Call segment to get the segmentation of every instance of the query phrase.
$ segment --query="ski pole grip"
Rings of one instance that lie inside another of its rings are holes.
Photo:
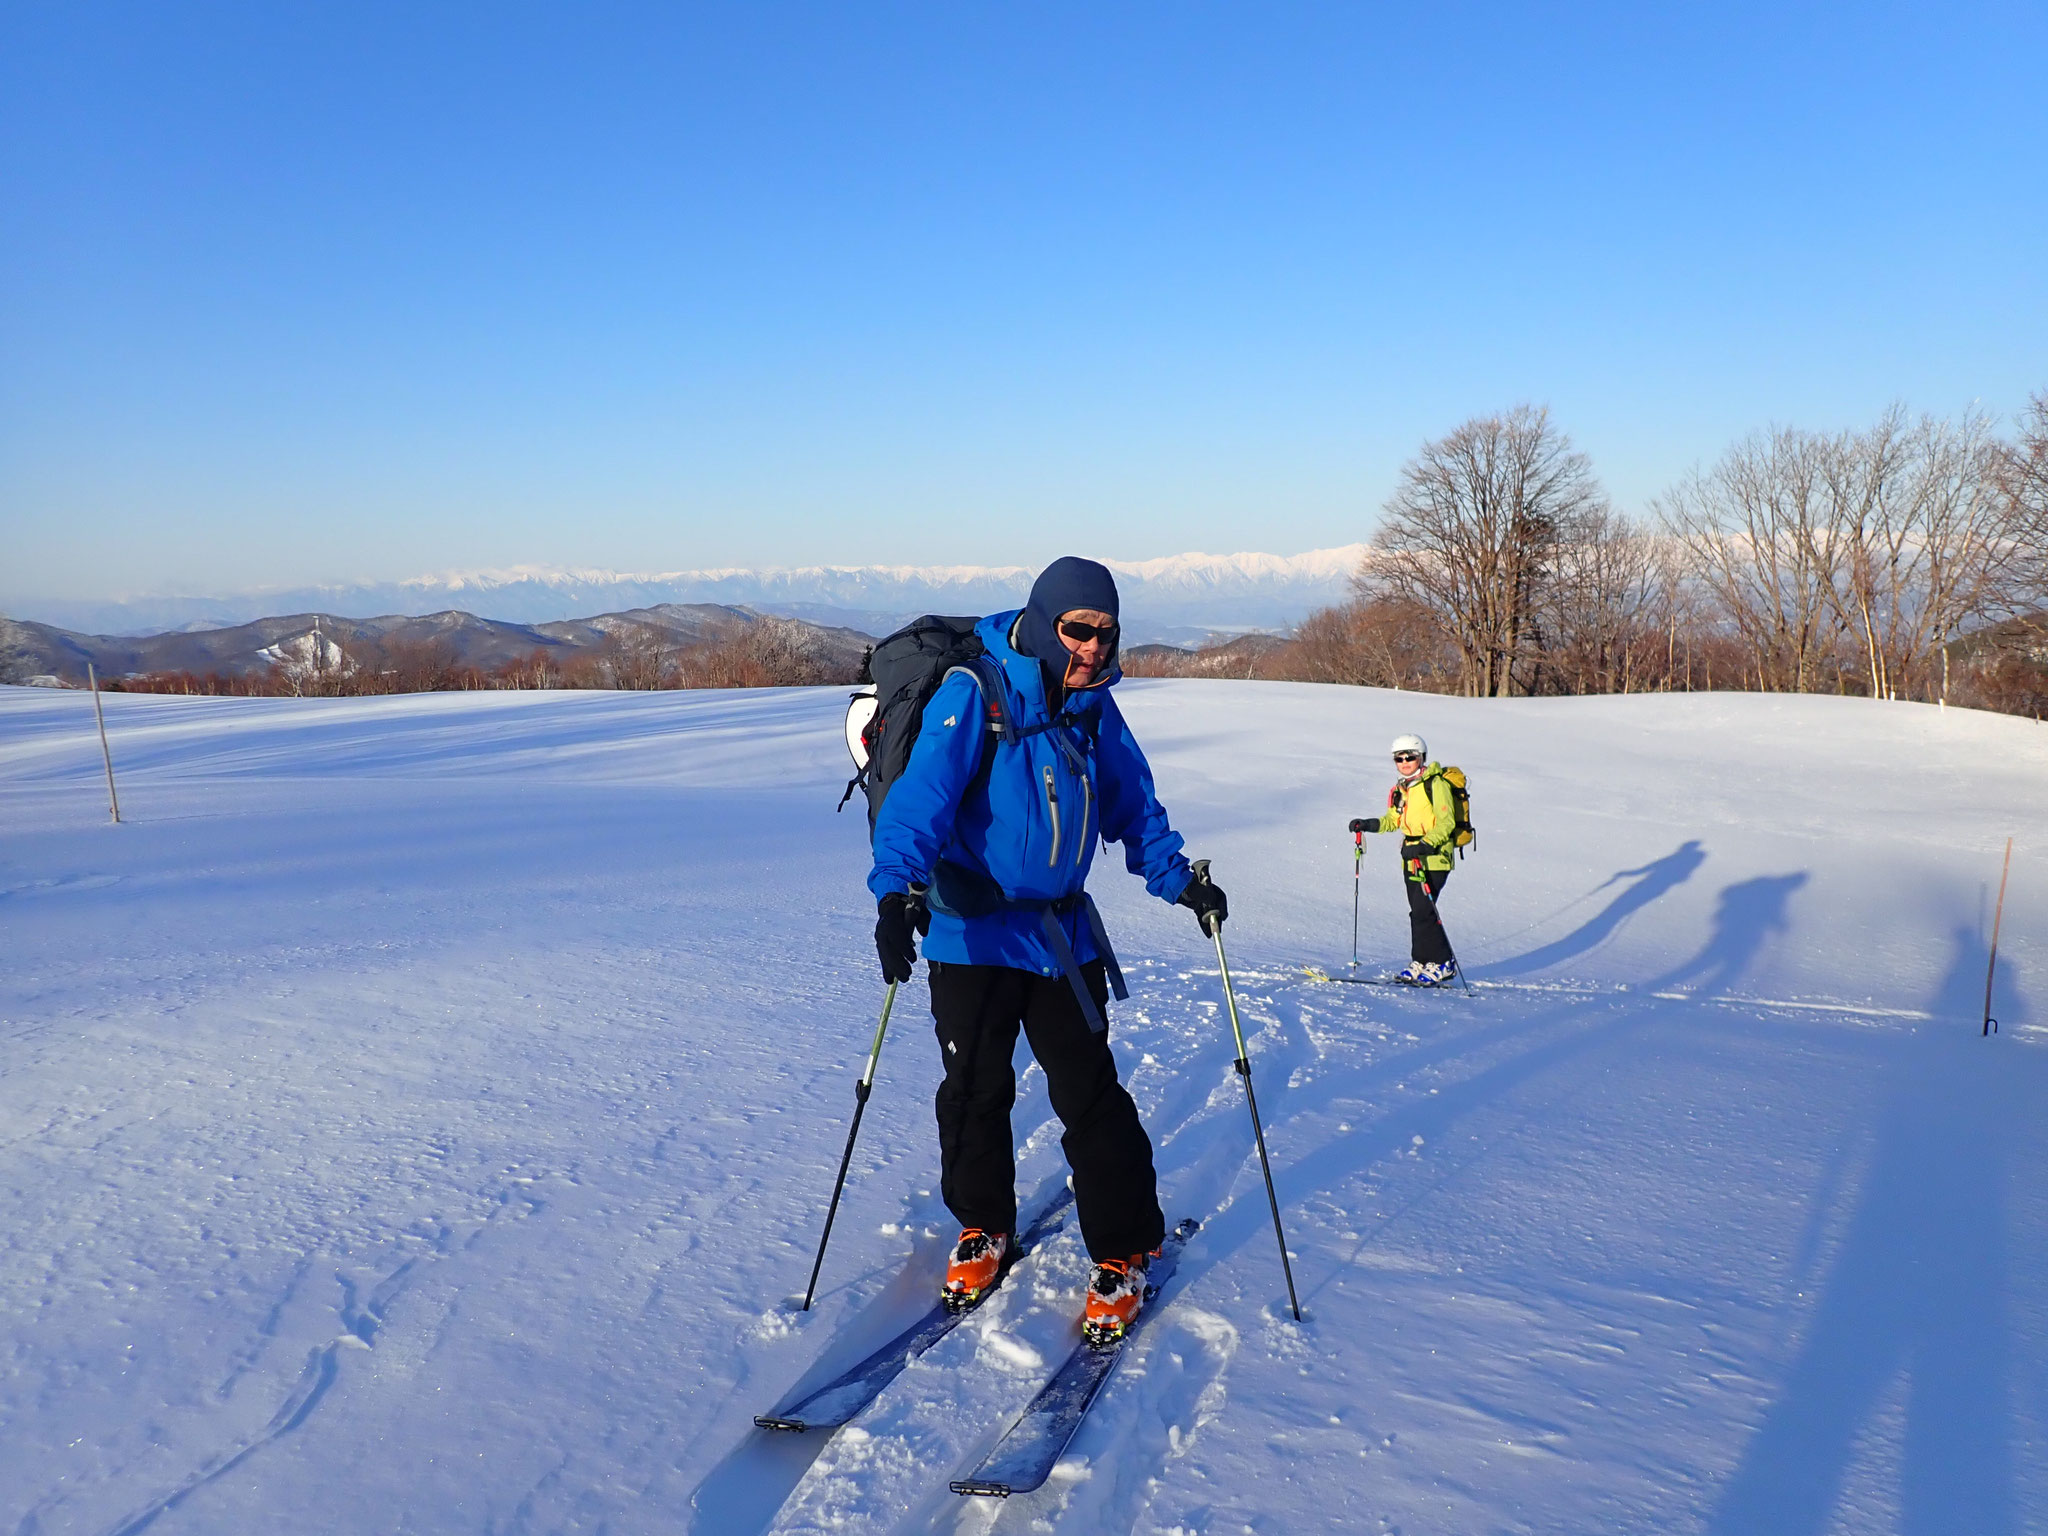
[[[1206,858],[1190,861],[1192,883],[1204,885],[1212,884],[1209,873],[1211,861]],[[1218,927],[1214,920],[1213,914],[1205,913],[1200,916],[1199,921],[1203,931],[1214,938],[1218,932]]]

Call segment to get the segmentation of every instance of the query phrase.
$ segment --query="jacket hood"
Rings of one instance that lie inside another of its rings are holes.
[[[1015,689],[1036,706],[1047,707],[1053,695],[1052,687],[1060,674],[1057,668],[1049,667],[1036,656],[1024,650],[1019,640],[1030,610],[1018,609],[989,614],[975,629],[990,657],[999,663]],[[1099,695],[1122,678],[1121,670],[1113,656],[1105,674],[1088,689],[1065,694],[1065,705],[1079,708],[1090,696]],[[1063,662],[1067,653],[1062,645],[1060,649]]]
[[[1064,679],[1071,655],[1055,631],[1060,615],[1079,609],[1098,610],[1120,619],[1119,597],[1112,573],[1098,562],[1071,556],[1055,560],[1038,576],[1015,630],[1017,649],[1045,664],[1054,680]],[[1090,687],[1106,686],[1117,671],[1117,655],[1113,649],[1099,680]]]

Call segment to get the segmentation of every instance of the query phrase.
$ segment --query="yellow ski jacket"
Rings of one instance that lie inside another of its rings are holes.
[[[1388,791],[1389,814],[1381,819],[1382,832],[1400,832],[1403,842],[1418,841],[1427,844],[1430,851],[1423,863],[1427,871],[1449,871],[1455,862],[1451,844],[1457,820],[1451,786],[1443,776],[1442,764],[1432,760],[1413,780],[1399,781]]]

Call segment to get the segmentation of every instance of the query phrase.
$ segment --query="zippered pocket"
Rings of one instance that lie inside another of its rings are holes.
[[[1054,768],[1049,764],[1042,767],[1042,775],[1051,832],[1051,849],[1048,860],[1048,867],[1056,866],[1061,843],[1061,826]]]
[[[1085,855],[1089,844],[1090,826],[1092,807],[1092,783],[1084,772],[1080,779],[1083,795],[1082,816],[1075,843],[1074,861],[1078,868]]]

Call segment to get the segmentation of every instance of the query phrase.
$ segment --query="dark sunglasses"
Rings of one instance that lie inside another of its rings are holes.
[[[1062,635],[1084,645],[1099,638],[1106,643],[1115,644],[1120,629],[1116,623],[1100,626],[1078,621],[1061,621],[1057,626]]]
[[[1409,752],[1393,754],[1393,762],[1413,762],[1422,760],[1420,754]]]

